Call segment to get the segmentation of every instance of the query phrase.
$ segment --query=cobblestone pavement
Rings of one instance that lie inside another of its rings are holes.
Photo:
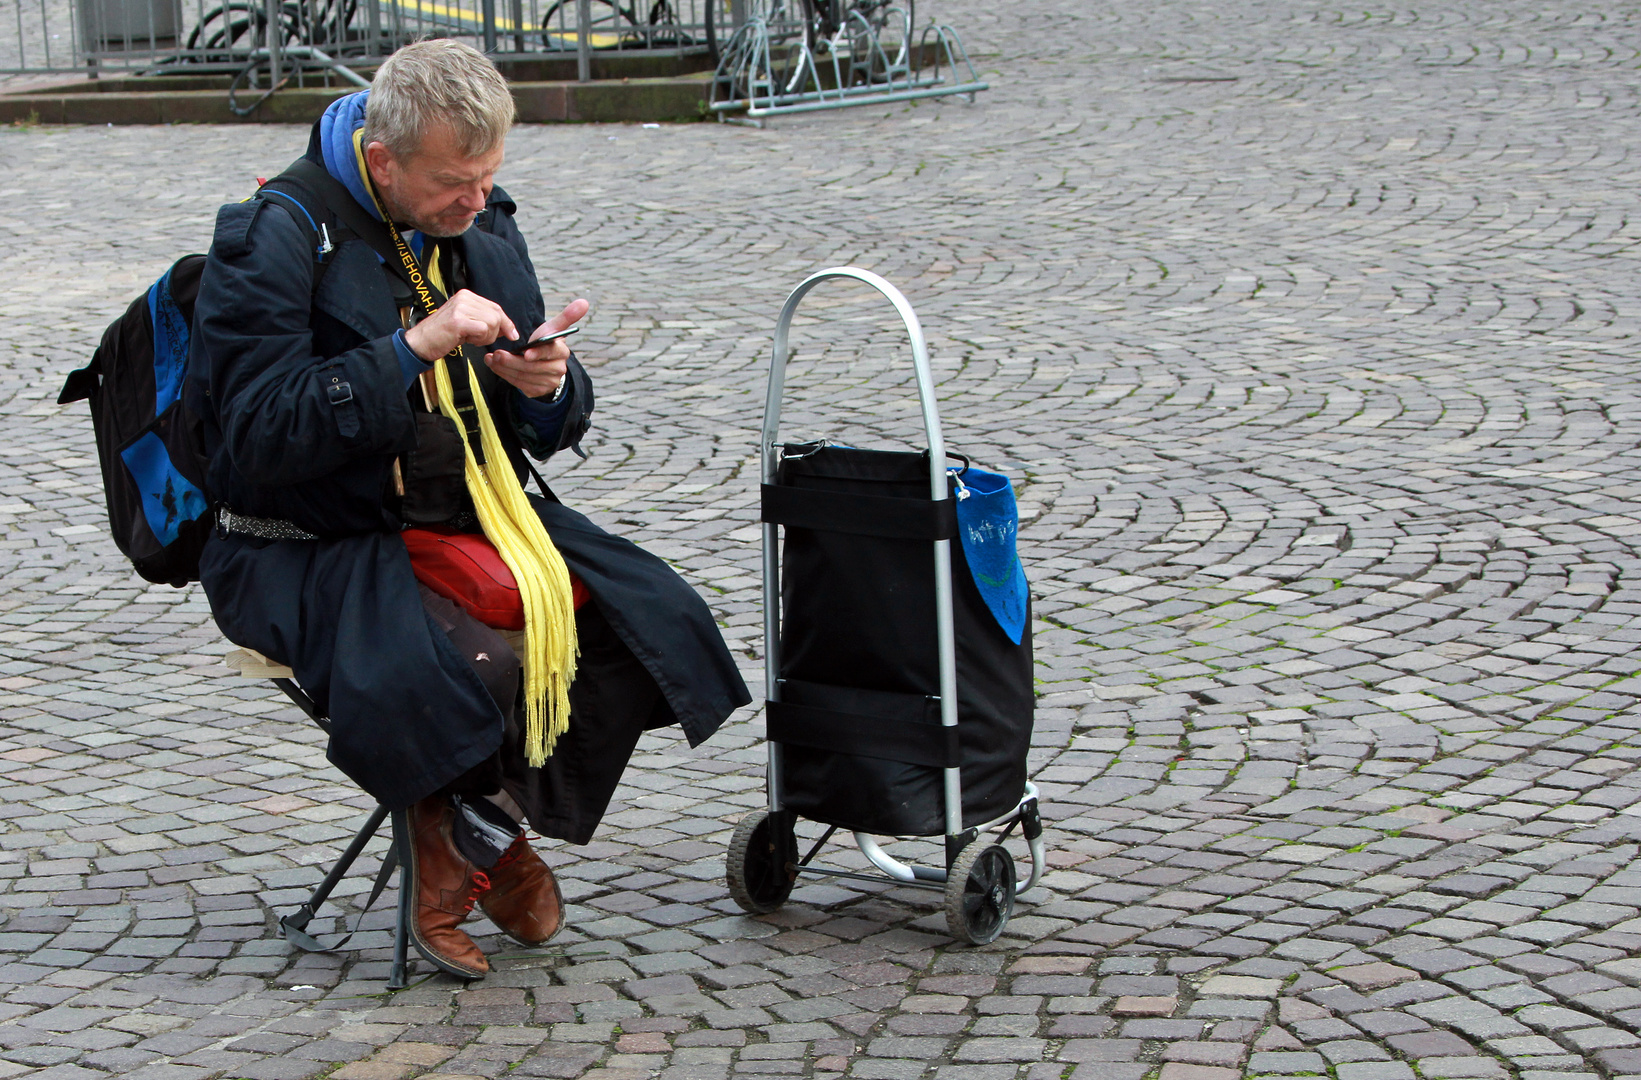
[[[107,320],[176,253],[201,247],[215,209],[301,150],[298,129],[91,129],[0,132],[0,211],[10,273],[0,308],[0,800],[0,1075],[387,1079],[413,1075],[718,1080],[732,1074],[907,1080],[1232,1080],[1241,1075],[1552,1080],[1641,1074],[1640,774],[1641,500],[1636,344],[1637,24],[1633,10],[1552,0],[1431,0],[1395,7],[1266,2],[984,5],[964,0],[939,9],[966,32],[995,88],[976,104],[926,104],[789,120],[762,131],[724,126],[519,129],[505,173],[552,294],[596,299],[581,351],[602,367],[593,458],[552,466],[566,498],[669,558],[713,601],[754,685],[760,677],[753,449],[772,319],[787,289],[815,267],[856,262],[901,284],[929,327],[952,443],[1021,480],[1024,551],[1036,598],[1040,701],[1031,767],[1046,796],[1052,869],[993,947],[954,947],[930,894],[861,883],[807,885],[774,917],[739,915],[721,881],[731,825],[762,800],[760,715],[751,709],[695,752],[670,731],[648,736],[595,843],[549,849],[572,904],[570,931],[541,953],[483,936],[499,971],[468,989],[439,977],[384,995],[387,912],[371,913],[361,952],[296,957],[272,935],[368,806],[324,761],[320,736],[266,685],[235,678],[198,591],[138,587],[107,540],[84,410],[54,407],[55,388]],[[899,332],[887,308],[839,287],[805,307],[790,429],[885,446],[916,437]]]

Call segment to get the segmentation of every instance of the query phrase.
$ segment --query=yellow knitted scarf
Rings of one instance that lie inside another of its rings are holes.
[[[465,480],[484,533],[513,572],[523,600],[526,627],[523,666],[525,689],[525,746],[528,765],[541,767],[569,725],[568,689],[575,677],[578,647],[569,570],[525,494],[512,467],[470,361],[446,357],[436,362],[437,408],[454,422],[465,448]],[[485,462],[480,464],[457,412],[448,364],[454,360],[467,365]]]

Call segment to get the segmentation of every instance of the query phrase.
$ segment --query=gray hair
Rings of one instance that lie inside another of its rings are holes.
[[[437,125],[448,125],[463,155],[470,157],[486,154],[501,145],[517,114],[507,83],[491,61],[473,47],[449,38],[415,42],[396,51],[380,66],[372,82],[363,131],[364,145],[380,141],[399,159],[415,155],[425,134]]]

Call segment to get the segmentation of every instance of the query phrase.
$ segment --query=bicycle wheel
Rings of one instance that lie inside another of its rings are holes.
[[[748,21],[754,18],[763,19],[775,39],[788,39],[801,34],[806,45],[812,40],[806,29],[810,19],[803,5],[807,0],[745,0],[743,6],[743,18]],[[734,0],[703,0],[703,40],[715,65],[722,60],[724,50],[739,27],[734,20]]]
[[[631,41],[637,27],[630,11],[609,0],[590,0],[589,42],[593,49],[618,48]],[[578,0],[558,0],[545,10],[542,20],[542,35],[545,48],[554,50],[576,49],[578,45]]]
[[[843,18],[844,0],[801,0],[801,17],[804,43],[812,54],[818,52],[837,30]]]
[[[252,49],[266,46],[267,19],[265,6],[244,0],[228,0],[205,14],[190,32],[185,46],[187,50]],[[286,45],[302,43],[300,10],[289,4],[283,4],[279,13],[281,42]],[[238,59],[232,51],[218,54],[207,52],[196,59],[208,62],[220,62]]]
[[[728,28],[728,0],[702,0],[703,26],[703,39],[711,59],[715,66],[720,58],[718,35],[718,25]]]
[[[893,0],[802,0],[806,35],[805,40],[813,52],[839,51],[839,46],[848,43],[850,55],[861,55],[868,51],[870,43],[877,41],[885,29]],[[912,10],[914,0],[905,0],[904,8],[908,15]]]
[[[695,36],[681,25],[672,0],[655,0],[648,12],[648,28],[640,30],[648,47],[687,47],[695,44]]]

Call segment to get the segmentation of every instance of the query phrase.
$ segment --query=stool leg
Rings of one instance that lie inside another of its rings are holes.
[[[387,986],[390,991],[404,989],[407,984],[409,932],[410,921],[413,916],[414,884],[409,874],[412,864],[411,841],[407,811],[399,810],[392,813],[392,829],[399,856],[399,888],[392,968]]]
[[[367,843],[376,833],[388,813],[386,807],[378,806],[371,814],[335,864],[304,905],[295,912],[281,919],[281,927],[287,931],[294,930],[302,932],[360,854]]]

